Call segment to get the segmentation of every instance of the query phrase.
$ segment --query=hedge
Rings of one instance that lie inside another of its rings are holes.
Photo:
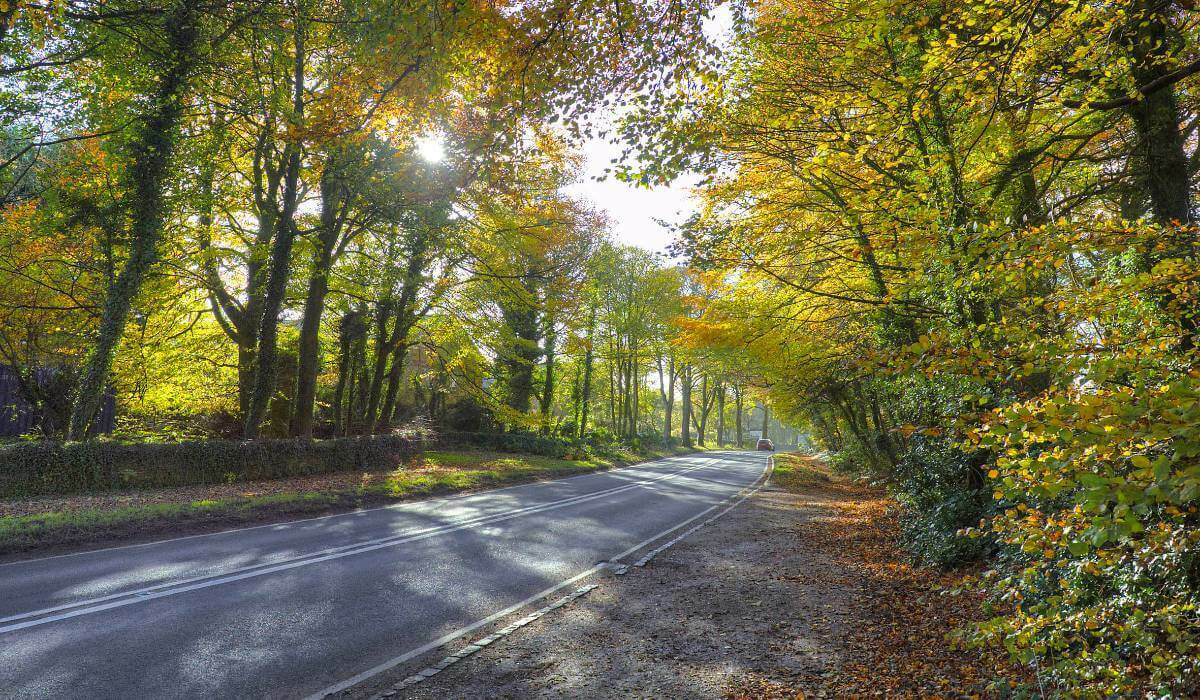
[[[347,471],[390,468],[421,451],[422,441],[399,435],[381,435],[315,440],[300,439],[248,441],[214,440],[173,443],[121,443],[106,441],[67,443],[48,442],[24,443],[0,448],[0,498],[155,487],[236,482]]]
[[[467,446],[497,451],[530,454],[561,458],[571,450],[570,445],[566,441],[530,433],[483,433],[461,432],[442,432],[437,435],[435,442],[439,447],[450,448]]]

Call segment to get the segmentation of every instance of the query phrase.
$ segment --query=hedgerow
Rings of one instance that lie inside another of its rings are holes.
[[[171,443],[125,443],[102,441],[60,443],[50,441],[22,443],[0,448],[0,496],[5,498],[55,494],[246,481],[354,470],[382,469],[392,467],[420,451],[422,442],[403,435],[378,435],[317,440],[269,440],[251,441],[211,440]]]

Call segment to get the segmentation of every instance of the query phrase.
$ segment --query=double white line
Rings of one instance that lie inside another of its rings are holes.
[[[17,614],[0,619],[0,634],[6,633],[206,588],[226,584],[425,539],[448,533],[574,505],[644,487],[700,469],[709,468],[711,464],[701,464],[652,478],[644,479],[620,486],[546,503],[514,509],[488,515],[474,516],[444,524],[327,549],[272,563],[252,565],[233,569],[223,572],[163,583],[147,587]]]

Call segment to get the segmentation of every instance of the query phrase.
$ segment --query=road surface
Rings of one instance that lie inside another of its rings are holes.
[[[300,521],[0,565],[0,694],[5,697],[154,698],[206,696],[304,698],[339,689],[388,665],[423,662],[425,650],[539,594],[570,585],[595,572],[597,564],[633,555],[709,512],[757,480],[765,471],[768,453],[713,452],[666,459],[622,469],[456,497],[435,499]]]

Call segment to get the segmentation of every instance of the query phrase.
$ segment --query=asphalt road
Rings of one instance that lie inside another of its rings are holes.
[[[623,469],[457,497],[436,499],[300,521],[0,565],[0,697],[15,698],[305,697],[336,689],[381,667],[402,660],[418,663],[425,648],[555,587],[565,587],[594,571],[598,563],[632,556],[716,507],[756,481],[765,471],[768,453],[712,452],[667,459]]]

